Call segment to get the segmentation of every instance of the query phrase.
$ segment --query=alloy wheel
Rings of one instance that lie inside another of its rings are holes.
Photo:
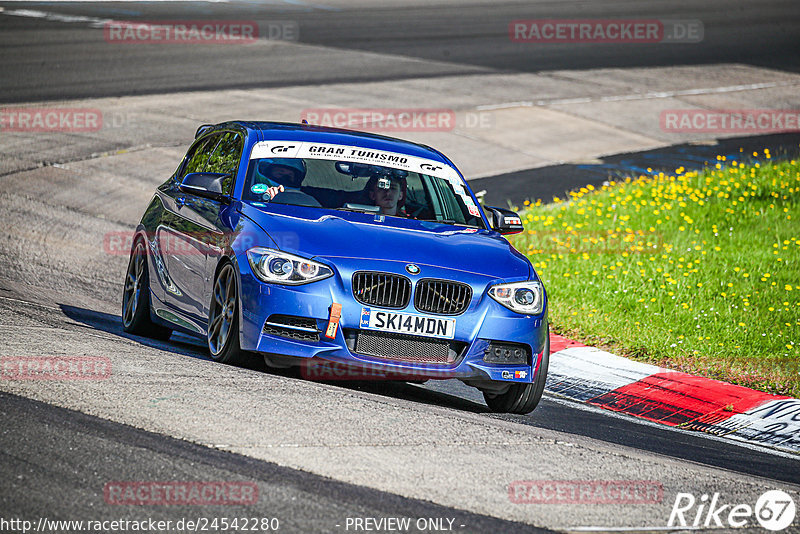
[[[129,327],[134,321],[140,299],[145,268],[145,257],[143,244],[140,241],[136,246],[132,255],[125,281],[124,294],[124,313],[123,318],[124,326]]]
[[[214,285],[212,309],[210,311],[208,335],[208,342],[211,353],[216,356],[222,352],[230,336],[236,310],[236,288],[234,272],[232,265],[226,265],[219,274]]]

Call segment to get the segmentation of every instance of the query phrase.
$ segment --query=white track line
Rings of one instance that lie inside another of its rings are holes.
[[[686,435],[698,438],[702,438],[759,452],[794,460],[800,459],[798,454],[757,444],[752,442],[728,439],[711,434],[671,426],[658,423],[621,412],[616,412],[545,391],[544,398],[552,402],[583,411],[594,413],[613,418],[636,423],[641,425]]]
[[[30,18],[37,18],[55,22],[74,23],[87,23],[91,27],[98,27],[102,28],[105,24],[113,21],[113,19],[100,18],[78,15],[66,15],[57,13],[26,9],[5,10],[0,7],[0,13],[6,15]]]

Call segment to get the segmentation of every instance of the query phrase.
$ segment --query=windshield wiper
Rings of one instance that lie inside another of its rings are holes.
[[[464,227],[470,228],[485,229],[481,226],[458,222],[458,221],[450,219],[437,219],[416,219],[424,222],[435,222],[443,224],[463,226]]]
[[[460,224],[462,223],[458,223],[456,220],[448,219],[440,219],[434,218],[430,219],[419,219],[418,220],[426,222],[436,222],[444,224]]]
[[[342,211],[358,212],[367,213],[379,213],[381,209],[377,206],[374,206],[362,204],[347,203],[343,206],[335,209]]]

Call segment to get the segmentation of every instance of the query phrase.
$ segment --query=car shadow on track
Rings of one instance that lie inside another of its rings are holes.
[[[399,399],[475,413],[487,413],[491,412],[485,404],[481,404],[457,395],[436,391],[414,384],[403,382],[384,381],[338,382],[331,381],[327,383],[350,389],[381,395],[387,397]]]
[[[214,363],[209,356],[205,343],[201,339],[180,333],[173,333],[169,340],[161,341],[129,334],[123,330],[120,316],[94,310],[59,303],[59,307],[66,317],[85,327],[121,337],[145,346]],[[404,382],[380,381],[356,381],[331,380],[327,381],[313,381],[342,388],[425,404],[449,408],[476,413],[485,413],[490,411],[486,406],[459,396],[429,389]],[[244,367],[252,370],[292,379],[312,381],[303,377],[298,368],[279,369],[267,366],[261,358],[255,355]]]
[[[141,344],[145,346],[199,359],[211,361],[204,343],[200,339],[174,332],[168,341],[161,341],[131,334],[124,332],[120,316],[89,309],[63,304],[58,304],[64,315],[76,322],[94,330],[98,330],[124,338]]]

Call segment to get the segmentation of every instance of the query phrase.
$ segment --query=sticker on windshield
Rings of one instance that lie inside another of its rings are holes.
[[[252,185],[251,190],[251,192],[252,192],[259,195],[264,193],[268,190],[269,186],[266,184],[260,183],[259,183]]]
[[[355,146],[321,143],[291,141],[272,140],[256,143],[251,152],[250,159],[258,159],[270,157],[317,159],[344,161],[384,166],[428,175],[442,178],[453,184],[454,188],[463,187],[460,176],[452,167],[441,162],[404,154]]]
[[[263,141],[255,144],[251,152],[251,159],[258,159],[271,157],[290,158],[295,158],[298,150],[302,143],[294,141]]]

